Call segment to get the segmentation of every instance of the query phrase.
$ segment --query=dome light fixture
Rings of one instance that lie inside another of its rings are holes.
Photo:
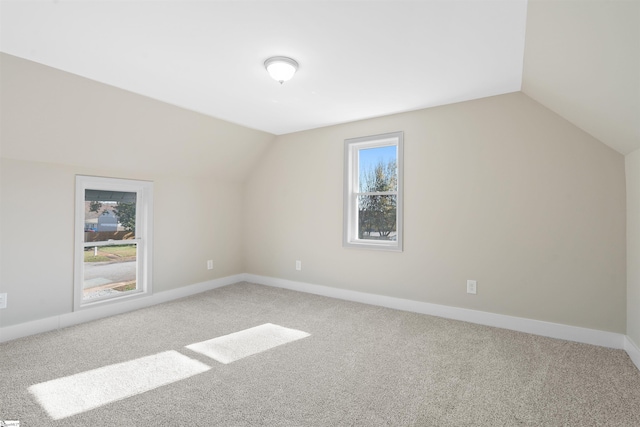
[[[286,81],[290,80],[298,69],[298,63],[291,58],[280,56],[268,58],[263,64],[272,78],[281,84]]]

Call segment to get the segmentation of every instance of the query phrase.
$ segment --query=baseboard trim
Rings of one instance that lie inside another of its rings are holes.
[[[627,336],[625,336],[624,349],[627,353],[634,364],[640,371],[640,348]]]
[[[245,274],[245,281],[335,298],[435,316],[534,334],[554,338],[618,349],[625,349],[626,336],[622,334],[554,323],[486,312],[403,299],[336,288],[251,274]]]
[[[618,349],[625,349],[634,364],[640,369],[640,349],[629,337],[621,334],[511,316],[397,298],[270,277],[244,273],[212,280],[152,294],[148,297],[100,307],[68,313],[37,320],[0,328],[0,343],[58,329],[159,304],[243,281],[357,302],[452,319],[555,338]]]
[[[159,304],[225,286],[246,280],[244,274],[229,276],[152,294],[146,297],[124,301],[103,306],[94,307],[10,326],[0,328],[0,343],[28,336],[59,329],[78,324],[111,316]]]

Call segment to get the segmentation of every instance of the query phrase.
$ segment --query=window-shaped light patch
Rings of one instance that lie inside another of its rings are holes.
[[[174,351],[168,351],[121,363],[115,364],[37,384],[29,387],[29,391],[52,418],[56,420],[65,418],[175,382],[179,381],[211,369],[208,365]]]
[[[194,344],[185,347],[189,349],[204,355],[224,364],[230,363],[248,356],[268,350],[278,346],[310,336],[308,332],[287,328],[269,323]]]

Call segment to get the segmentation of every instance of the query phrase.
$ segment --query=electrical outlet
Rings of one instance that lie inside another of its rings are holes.
[[[467,280],[467,293],[472,294],[476,294],[477,292],[477,284],[476,280]]]
[[[213,260],[208,260],[207,263],[207,268],[208,270],[212,270],[213,268]]]
[[[301,271],[302,267],[302,264],[300,260],[296,260],[296,269],[297,271]]]
[[[8,308],[7,307],[7,293],[0,293],[0,309]]]

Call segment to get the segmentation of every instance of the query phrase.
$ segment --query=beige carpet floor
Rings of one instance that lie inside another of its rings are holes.
[[[640,373],[624,351],[570,342],[247,283],[240,283],[179,300],[76,326],[0,344],[0,419],[19,420],[23,426],[640,426]],[[177,352],[212,367],[201,373],[59,420],[53,420],[28,390],[33,385],[169,351]],[[306,332],[310,336],[224,364],[184,347],[267,323]]]

